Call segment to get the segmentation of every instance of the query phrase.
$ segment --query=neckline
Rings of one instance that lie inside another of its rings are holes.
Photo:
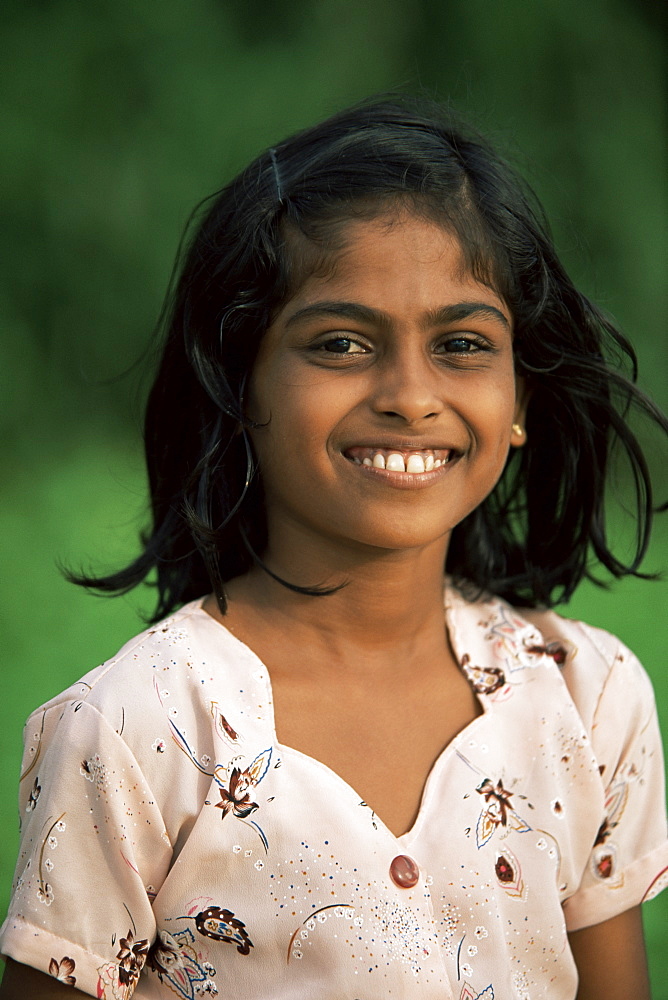
[[[427,773],[422,788],[418,809],[411,827],[402,834],[395,834],[374,809],[373,815],[379,826],[396,842],[409,843],[417,838],[424,824],[437,774],[442,770],[445,761],[454,753],[462,740],[470,737],[473,730],[486,720],[489,709],[488,700],[474,688],[461,666],[462,656],[456,642],[460,630],[453,628],[454,603],[450,598],[451,591],[446,580],[444,587],[444,618],[450,642],[457,664],[472,690],[481,711],[460,730],[438,753]],[[253,649],[235,635],[223,623],[208,612],[203,605],[208,595],[191,603],[191,608],[225,636],[229,644],[242,650],[246,656],[252,660],[265,688],[271,715],[272,744],[285,754],[296,756],[316,767],[324,770],[351,796],[358,802],[365,801],[354,787],[333,768],[325,762],[279,740],[277,734],[272,682],[268,667]]]

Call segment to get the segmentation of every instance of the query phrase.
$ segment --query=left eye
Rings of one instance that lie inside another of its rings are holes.
[[[443,353],[463,354],[468,353],[474,353],[481,350],[485,350],[487,345],[476,338],[462,336],[460,337],[454,337],[444,341],[439,345],[437,350]]]
[[[352,354],[365,353],[365,348],[360,344],[350,338],[344,337],[335,337],[319,345],[320,349],[333,354],[344,354],[348,355]]]

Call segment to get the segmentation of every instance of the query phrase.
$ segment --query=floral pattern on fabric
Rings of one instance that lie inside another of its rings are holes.
[[[484,798],[485,802],[476,827],[476,841],[479,848],[487,844],[496,831],[500,829],[502,834],[509,829],[522,833],[530,831],[532,827],[523,820],[511,806],[512,793],[504,788],[501,779],[495,785],[490,779],[486,778],[475,790]]]
[[[65,955],[59,962],[54,958],[51,958],[49,965],[49,974],[66,985],[71,986],[76,986],[76,978],[73,974],[76,967],[75,961]]]
[[[38,776],[36,776],[34,781],[25,810],[26,812],[30,812],[36,807],[41,791],[41,787]]]
[[[171,991],[184,1000],[195,1000],[196,997],[205,995],[214,996],[219,993],[215,982],[216,970],[196,949],[194,936],[190,928],[170,933],[161,928],[148,954],[148,965],[157,976],[160,982],[165,984]]]
[[[494,693],[505,686],[505,674],[499,667],[489,666],[482,667],[471,664],[469,654],[464,654],[461,661],[462,670],[476,693],[490,695]]]
[[[567,999],[577,991],[566,932],[619,913],[668,883],[668,854],[661,805],[661,761],[651,689],[636,660],[611,637],[543,611],[520,613],[494,598],[470,602],[451,589],[447,613],[452,646],[484,711],[447,746],[432,767],[414,828],[396,838],[354,789],[323,764],[277,742],[269,674],[254,654],[194,603],[132,641],[114,658],[35,713],[28,723],[21,786],[22,841],[12,905],[1,938],[12,955],[101,1000],[229,995],[246,1000],[271,992],[279,1000],[337,1000],[380,996],[419,1000],[492,1000],[496,997]],[[409,888],[394,882],[390,872],[403,857],[418,877]]]
[[[135,942],[133,932],[129,930],[126,937],[120,939],[120,949],[116,957],[119,961],[118,974],[118,980],[124,986],[133,990],[146,961],[148,950],[148,942],[145,938]]]
[[[459,1000],[495,1000],[495,996],[493,988],[490,983],[480,994],[467,983],[465,983],[459,996]]]
[[[194,917],[196,927],[199,933],[211,939],[235,944],[239,954],[248,955],[253,946],[244,923],[236,917],[234,913],[228,909],[217,906],[209,906]]]
[[[116,961],[107,963],[97,968],[97,997],[101,1000],[128,1000],[135,992],[141,972],[146,962],[149,945],[146,939],[135,940],[135,936],[131,928],[125,937],[119,939],[119,949],[116,954]]]
[[[215,804],[221,811],[221,819],[229,814],[244,821],[259,808],[259,804],[251,800],[251,791],[261,782],[270,766],[273,751],[271,747],[258,754],[247,767],[242,770],[237,763],[238,757],[226,765],[216,764],[210,770],[211,760],[209,755],[198,756],[171,717],[169,722],[172,738],[175,743],[199,771],[213,778],[218,786],[220,801]],[[239,740],[239,736],[220,711],[216,702],[210,702],[210,711],[215,723],[217,734],[235,745]],[[255,828],[265,848],[269,849],[265,833],[255,820],[250,820],[250,825]],[[163,696],[169,692],[158,692],[159,701],[163,704]]]

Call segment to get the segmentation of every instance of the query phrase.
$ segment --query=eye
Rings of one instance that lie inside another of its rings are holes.
[[[366,353],[366,349],[363,345],[349,337],[337,336],[329,339],[317,345],[316,350],[336,355],[349,355]]]
[[[470,334],[453,336],[441,342],[436,349],[437,353],[448,354],[473,354],[491,349],[489,344],[485,339],[475,335]]]

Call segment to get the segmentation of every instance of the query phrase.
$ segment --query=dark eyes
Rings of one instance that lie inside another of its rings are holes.
[[[363,345],[352,339],[347,337],[335,337],[318,345],[317,349],[325,351],[326,353],[344,355],[367,353],[367,349]]]
[[[437,353],[456,354],[468,354],[491,349],[488,342],[482,338],[472,335],[467,336],[462,336],[452,337],[444,341],[438,346]]]
[[[434,349],[434,354],[459,355],[473,354],[491,349],[488,340],[472,334],[458,336],[452,336],[438,343]],[[350,337],[337,336],[315,345],[315,351],[335,356],[346,356],[366,354],[373,349]]]

